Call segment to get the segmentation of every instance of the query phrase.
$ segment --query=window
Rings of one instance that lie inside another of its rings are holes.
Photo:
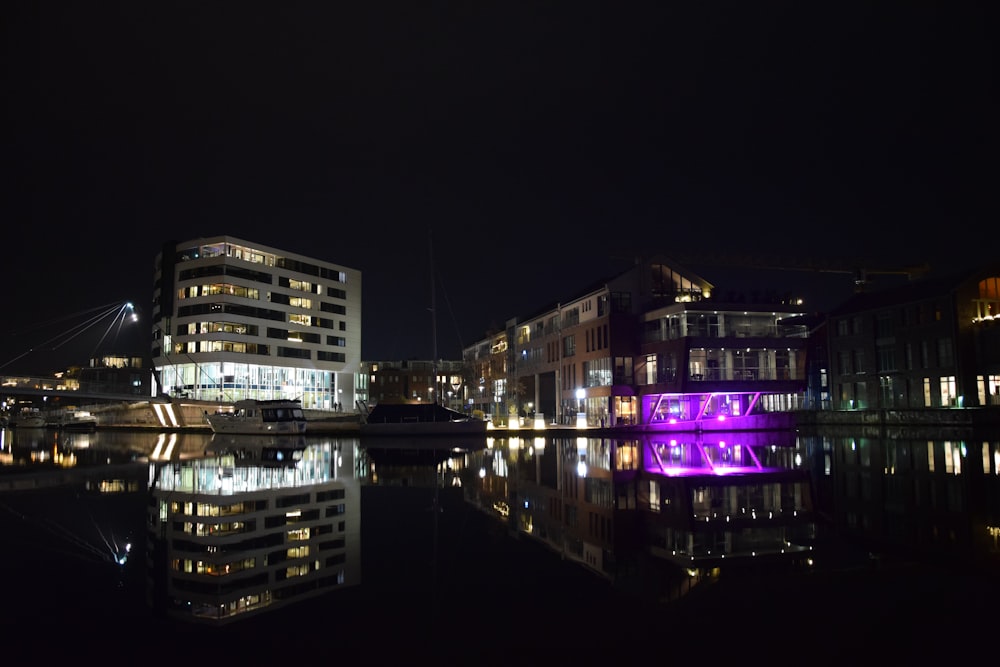
[[[858,382],[854,384],[855,407],[859,409],[866,409],[870,407],[867,396],[867,384],[864,382]]]
[[[563,348],[562,352],[564,357],[569,357],[575,355],[575,335],[569,335],[563,338]]]
[[[631,294],[628,292],[616,292],[611,294],[611,312],[616,313],[623,313],[627,314],[631,312]]]
[[[854,372],[858,374],[867,372],[866,371],[864,350],[858,349],[853,351],[853,360]]]
[[[632,357],[615,357],[614,364],[614,384],[633,384],[633,362]]]
[[[979,282],[978,289],[978,294],[979,298],[974,300],[975,316],[977,319],[994,318],[1000,315],[1000,277],[990,277]]]
[[[645,356],[645,371],[643,384],[655,384],[657,381],[657,360],[656,355],[651,354]]]
[[[851,373],[850,355],[849,351],[844,350],[839,352],[838,359],[839,364],[838,369],[839,374],[846,375]]]
[[[603,294],[597,297],[597,316],[602,317],[608,314],[609,310],[609,304],[608,306],[609,299],[607,294]]]
[[[945,376],[940,378],[941,407],[944,407],[956,405],[957,397],[956,384],[956,380],[955,376]]]
[[[987,375],[985,380],[986,384],[985,391],[986,395],[986,399],[982,404],[996,405],[1000,404],[1000,375],[995,374]]]
[[[938,339],[938,360],[939,366],[943,368],[952,367],[954,364],[954,352],[952,340],[950,337]]]
[[[583,368],[584,386],[588,387],[607,386],[612,385],[611,359],[607,357],[606,357],[583,363]]]
[[[877,345],[877,356],[878,372],[884,372],[896,370],[894,346],[890,345]]]
[[[880,312],[876,317],[876,338],[883,338],[891,336],[893,332],[892,323],[892,317],[890,312]]]

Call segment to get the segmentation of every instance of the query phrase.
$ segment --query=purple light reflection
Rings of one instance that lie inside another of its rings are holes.
[[[726,433],[726,439],[705,442],[703,438],[697,441],[683,443],[674,437],[667,441],[652,440],[643,447],[643,463],[645,472],[673,477],[702,476],[752,475],[793,469],[792,463],[785,467],[774,465],[775,461],[769,461],[770,465],[763,465],[761,456],[765,449],[773,449],[776,445],[760,444],[755,445],[739,444],[738,434]],[[782,447],[781,449],[790,452],[792,448]],[[754,452],[755,446],[760,454]]]

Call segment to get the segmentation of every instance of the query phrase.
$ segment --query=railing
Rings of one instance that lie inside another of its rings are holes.
[[[709,368],[697,373],[688,373],[688,379],[694,381],[727,381],[740,382],[770,380],[805,380],[805,370],[791,371],[787,369],[771,369],[763,368],[738,370],[721,368]]]

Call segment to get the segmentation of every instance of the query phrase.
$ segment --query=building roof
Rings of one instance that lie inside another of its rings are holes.
[[[901,304],[915,302],[938,296],[944,296],[952,292],[960,286],[981,273],[991,272],[980,267],[965,269],[912,281],[892,287],[865,292],[856,293],[830,311],[830,315],[835,316],[890,307]]]

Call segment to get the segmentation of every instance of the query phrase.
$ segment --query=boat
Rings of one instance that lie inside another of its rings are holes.
[[[26,408],[11,419],[11,425],[17,428],[44,428],[46,425],[46,420],[44,416],[38,408]]]
[[[206,418],[213,432],[220,434],[304,434],[307,429],[307,421],[299,399],[282,399],[266,400],[244,399],[235,402],[232,410],[207,414]]]
[[[386,436],[390,435],[413,436],[487,436],[487,422],[436,403],[390,403],[382,402],[368,409],[362,405],[360,431],[361,436]]]
[[[361,436],[372,435],[399,435],[406,436],[429,435],[437,436],[450,435],[469,435],[485,437],[487,432],[487,422],[439,404],[436,391],[432,401],[402,402],[380,402],[370,408],[359,400],[361,419],[359,427]],[[437,377],[437,343],[435,289],[433,263],[433,252],[431,243],[431,286],[432,358],[433,369],[432,376]]]
[[[98,424],[98,418],[89,411],[72,409],[61,413],[56,424],[58,429],[70,431],[96,431]]]

